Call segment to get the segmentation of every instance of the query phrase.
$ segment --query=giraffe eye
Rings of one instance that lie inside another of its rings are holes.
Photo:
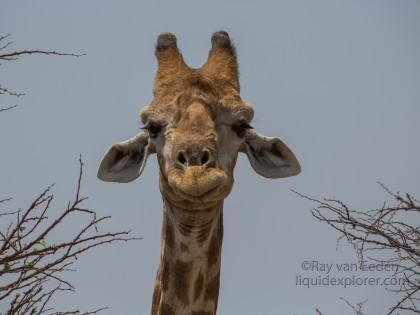
[[[154,123],[150,123],[148,124],[142,128],[148,131],[150,137],[152,138],[156,138],[158,136],[162,129],[162,126],[160,124]]]
[[[246,131],[249,129],[253,129],[253,127],[246,122],[241,122],[241,123],[234,125],[232,125],[232,130],[236,133],[239,138],[241,138],[245,137]]]

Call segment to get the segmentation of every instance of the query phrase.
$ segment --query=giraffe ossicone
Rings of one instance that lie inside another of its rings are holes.
[[[250,124],[254,114],[253,108],[241,99],[236,51],[226,31],[220,31],[213,34],[211,40],[212,45],[207,60],[201,68],[195,69],[188,67],[178,49],[175,35],[166,32],[159,35],[156,45],[158,68],[153,87],[154,100],[140,111],[140,118],[145,128],[131,139],[112,145],[104,155],[98,171],[98,176],[102,181],[129,182],[140,176],[149,155],[156,154],[159,166],[160,188],[163,199],[163,217],[160,262],[156,278],[151,315],[216,315],[220,279],[221,252],[223,233],[223,200],[229,195],[234,181],[233,172],[239,152],[246,154],[253,169],[260,175],[270,178],[278,178],[298,175],[301,166],[292,152],[281,139],[265,137],[254,132]]]

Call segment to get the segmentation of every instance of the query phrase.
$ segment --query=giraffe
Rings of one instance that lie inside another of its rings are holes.
[[[195,69],[188,67],[178,49],[175,34],[163,33],[158,36],[155,53],[158,63],[158,67],[153,86],[153,101],[138,112],[144,129],[132,138],[112,145],[103,157],[98,172],[98,179],[114,182],[130,182],[141,175],[149,155],[156,154],[160,171],[159,185],[163,201],[163,215],[160,262],[157,273],[152,301],[151,315],[215,315],[219,295],[221,256],[223,232],[223,202],[232,189],[234,179],[233,172],[239,151],[246,154],[253,169],[259,174],[268,178],[277,178],[297,175],[300,171],[300,165],[292,151],[278,138],[265,137],[253,131],[250,123],[254,115],[253,107],[241,99],[236,51],[227,32],[219,30],[211,36],[211,47],[207,60],[201,68]]]

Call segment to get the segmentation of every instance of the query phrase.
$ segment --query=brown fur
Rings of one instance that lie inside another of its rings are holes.
[[[195,282],[194,291],[194,300],[196,300],[200,297],[203,290],[204,284],[204,278],[202,272],[200,271],[198,276]]]
[[[160,272],[158,271],[156,279],[156,282],[152,298],[152,305],[151,314],[158,314],[162,292],[162,286],[160,281],[161,275],[160,277]]]
[[[170,278],[171,270],[170,271],[170,266],[167,260],[164,260],[162,265],[161,276],[161,283],[162,291],[166,292],[168,290]]]
[[[190,270],[192,266],[191,262],[187,263],[188,262],[176,261],[173,272],[174,286],[175,293],[179,300],[183,302],[185,305],[189,305],[189,301],[188,290],[189,290],[191,281],[190,280],[191,277]]]
[[[177,315],[171,306],[167,304],[162,304],[160,310],[159,314],[162,315]]]
[[[220,275],[218,274],[214,276],[214,277],[208,284],[205,291],[205,299],[207,300],[212,299],[210,300],[214,300],[218,295],[220,280]]]
[[[165,228],[165,232],[164,236],[165,242],[170,249],[174,248],[174,233],[172,225],[168,223],[166,219],[164,219],[163,225]]]
[[[208,248],[207,260],[209,265],[213,265],[218,262],[219,254],[219,253],[221,250],[221,240],[219,235],[215,234],[211,240],[210,243],[209,250]]]

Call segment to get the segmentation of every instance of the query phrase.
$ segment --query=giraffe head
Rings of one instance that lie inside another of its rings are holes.
[[[140,118],[144,125],[143,130],[131,139],[112,145],[103,157],[98,173],[99,178],[106,181],[129,182],[140,176],[144,167],[148,156],[155,153],[160,167],[160,187],[164,198],[182,208],[198,207],[207,208],[227,197],[233,185],[233,172],[239,152],[246,154],[253,169],[263,177],[274,178],[293,176],[300,172],[300,165],[291,150],[278,138],[265,137],[254,132],[250,124],[254,115],[254,109],[241,99],[236,52],[227,33],[222,30],[213,34],[211,40],[212,46],[206,63],[200,69],[192,69],[186,65],[180,52],[177,47],[176,37],[168,32],[159,35],[156,47],[156,55],[158,62],[158,68],[153,88],[154,98],[149,105],[140,110]]]

